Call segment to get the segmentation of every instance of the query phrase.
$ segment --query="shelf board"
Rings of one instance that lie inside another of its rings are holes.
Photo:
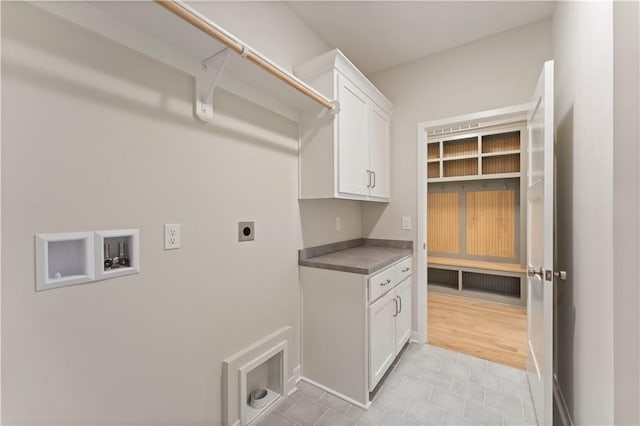
[[[440,158],[436,158],[434,159],[428,159],[427,162],[430,163],[436,163],[440,162]]]
[[[479,179],[491,179],[510,178],[517,178],[521,177],[521,173],[519,172],[513,172],[511,173],[503,173],[485,174],[479,175]]]
[[[522,173],[501,173],[503,174],[479,175],[472,175],[462,176],[431,178],[427,178],[427,183],[450,182],[468,181],[479,180],[497,179],[514,178],[520,178]]]
[[[441,159],[444,161],[467,160],[465,159],[476,159],[478,158],[478,154],[476,153],[474,154],[462,155],[460,156],[444,157]]]
[[[488,157],[505,156],[519,154],[522,152],[519,150],[511,150],[509,151],[504,151],[487,153],[483,153],[482,156],[484,158]]]

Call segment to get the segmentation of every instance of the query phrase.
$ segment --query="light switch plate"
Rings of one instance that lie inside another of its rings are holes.
[[[164,231],[165,236],[164,249],[167,250],[171,250],[180,248],[181,244],[181,239],[180,224],[164,224]]]
[[[411,230],[411,217],[409,216],[402,216],[402,230]]]

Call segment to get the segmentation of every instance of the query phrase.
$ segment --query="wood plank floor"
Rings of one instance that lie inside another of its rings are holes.
[[[527,325],[526,308],[510,306],[489,302],[466,299],[429,292],[428,297],[428,343],[437,346],[522,369],[526,369],[527,357]]]

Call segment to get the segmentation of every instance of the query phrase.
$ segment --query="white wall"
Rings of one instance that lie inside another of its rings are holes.
[[[299,336],[299,297],[297,249],[307,245],[347,239],[361,232],[359,203],[341,205],[341,214],[348,218],[341,232],[319,235],[315,227],[335,227],[334,203],[316,203],[311,222],[297,202],[297,124],[222,91],[216,91],[213,122],[204,125],[192,117],[192,79],[158,62],[48,15],[29,4],[8,2],[2,4],[2,288],[2,400],[4,424],[216,424],[220,421],[222,360],[285,324],[293,327]],[[34,233],[127,228],[140,227],[142,274],[38,293],[34,293]],[[250,5],[215,4],[228,22],[244,28],[240,37],[290,65],[324,52],[327,47],[294,18],[283,4],[256,4],[259,13],[235,13]],[[182,249],[163,251],[163,223],[182,223]],[[296,34],[269,46],[260,27],[266,17],[273,24]],[[256,242],[237,243],[238,220],[256,220]],[[289,371],[299,364],[298,342],[291,342]]]
[[[558,379],[575,424],[639,424],[638,407],[638,279],[638,154],[638,5],[606,2],[586,3],[559,2],[553,18],[554,54],[556,61],[557,204],[558,220],[558,265],[567,269],[569,279],[559,284],[557,291],[557,333]]]
[[[287,6],[280,2],[250,1],[190,1],[190,5],[213,20],[217,24],[274,61],[285,69],[292,70],[293,66],[300,64],[319,54],[329,50],[326,44],[301,20]]]
[[[299,200],[300,211],[302,224],[302,230],[303,246],[307,247],[358,238],[362,237],[361,223],[362,213],[361,202],[357,201],[332,199],[322,199],[318,200]],[[336,218],[340,217],[341,229],[336,231]]]
[[[363,236],[374,238],[391,238],[417,241],[416,222],[421,219],[417,217],[417,142],[416,123],[525,103],[529,101],[544,62],[551,58],[551,26],[548,20],[535,23],[436,54],[369,76],[372,81],[391,101],[395,106],[392,124],[391,180],[392,186],[392,202],[388,205],[364,204],[363,209]],[[404,214],[413,218],[413,231],[401,231],[401,218]]]
[[[640,174],[638,168],[640,161],[640,4],[636,2],[613,2],[614,71],[613,78],[614,90],[614,146],[613,150],[614,172],[614,331],[614,361],[615,411],[614,420],[617,425],[640,425],[640,407],[637,403],[640,397],[639,380],[640,344],[637,328],[631,325],[640,321],[638,298],[640,294],[640,285],[638,272],[640,219]]]

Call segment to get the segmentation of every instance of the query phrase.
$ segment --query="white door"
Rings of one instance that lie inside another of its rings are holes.
[[[354,85],[347,79],[338,74],[338,98],[340,102],[340,111],[338,115],[338,161],[339,165],[338,182],[338,192],[367,196],[371,182],[369,170],[369,147],[368,106],[366,96]]]
[[[398,311],[396,315],[396,352],[397,354],[409,339],[411,334],[411,311],[412,303],[411,296],[412,292],[411,285],[411,279],[407,279],[398,285],[394,291],[396,292],[396,299],[398,302]]]
[[[553,384],[553,291],[554,279],[553,268],[554,150],[553,75],[554,64],[552,60],[545,63],[533,97],[528,121],[529,135],[528,141],[527,196],[527,240],[528,296],[527,306],[528,324],[528,376],[538,423],[542,425],[551,425],[553,414],[552,388]]]
[[[369,325],[370,329],[369,350],[369,391],[373,390],[395,358],[395,319],[397,303],[394,291],[390,291],[369,307]]]
[[[371,190],[370,194],[375,197],[390,198],[390,117],[374,104],[372,104],[371,113],[371,133],[370,156],[370,167],[372,174]]]

